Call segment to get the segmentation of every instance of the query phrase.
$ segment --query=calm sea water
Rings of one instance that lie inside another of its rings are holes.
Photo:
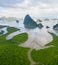
[[[12,21],[8,22],[9,21],[4,21],[0,20],[0,25],[6,26],[15,27],[19,29],[21,29],[21,31],[24,31],[25,30],[23,22],[23,20],[21,20],[17,23],[16,21]],[[58,21],[42,21],[44,22],[40,22],[43,24],[45,32],[47,30],[46,27],[47,26],[51,27],[48,29],[51,33],[52,32],[58,36],[58,33],[53,30],[53,26],[58,23],[56,22]],[[0,30],[4,30],[4,34],[8,33],[7,32],[7,28],[4,28],[0,29]]]

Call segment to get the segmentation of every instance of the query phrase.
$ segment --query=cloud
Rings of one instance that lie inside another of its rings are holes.
[[[39,2],[49,4],[58,4],[58,0],[30,0],[32,3],[37,4]]]
[[[31,16],[38,17],[58,17],[57,13],[58,15],[58,0],[3,0],[1,1],[0,2],[0,16],[4,16],[2,15],[7,16],[11,16],[22,17],[26,15],[26,14],[30,14]]]
[[[11,7],[17,3],[21,3],[25,0],[0,0],[0,7]]]

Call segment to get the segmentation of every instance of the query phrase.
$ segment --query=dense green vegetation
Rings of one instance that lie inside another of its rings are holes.
[[[53,37],[53,41],[47,44],[48,45],[53,45],[58,48],[58,36],[54,35],[56,34],[50,33]]]
[[[41,63],[36,63],[38,64],[33,64],[36,65],[45,65]]]
[[[26,33],[22,33],[16,36],[15,36],[10,40],[6,40],[5,37],[11,33],[16,31],[20,29],[12,28],[14,27],[9,27],[7,28],[8,32],[8,33],[4,35],[0,36],[0,65],[30,65],[29,58],[28,60],[27,53],[29,49],[27,48],[19,47],[18,44],[19,43],[25,42],[28,38],[28,34]],[[54,47],[46,48],[47,49],[36,50],[38,51],[34,50],[33,50],[31,54],[32,54],[32,58],[35,62],[39,62],[43,64],[36,64],[34,65],[40,65],[44,64],[45,65],[58,65],[58,37],[55,35],[51,33],[51,35],[53,35],[54,40],[45,46],[52,45],[54,45]]]
[[[30,65],[30,63],[27,56],[28,49],[20,47],[16,45],[7,45],[5,46],[0,46],[0,65]]]
[[[55,48],[50,48],[39,50],[38,51],[34,50],[32,52],[32,58],[35,60],[33,61],[39,62],[45,65],[58,65],[58,48],[54,47]]]
[[[34,61],[43,63],[45,65],[58,65],[58,37],[55,35],[51,33],[53,36],[54,40],[48,44],[46,45],[54,45],[54,47],[46,48],[47,49],[36,50],[38,51],[34,50],[32,52],[32,57],[34,60]]]
[[[28,34],[26,33],[22,33],[20,34],[15,36],[10,40],[8,41],[12,41],[10,42],[17,44],[25,42],[28,38]]]
[[[7,28],[8,32],[8,33],[4,35],[0,36],[0,44],[6,44],[10,43],[10,42],[6,40],[6,36],[9,34],[18,30],[17,28],[9,27]]]
[[[19,47],[17,44],[17,43],[21,43],[27,40],[28,39],[28,36],[27,33],[22,33],[22,34],[17,35],[17,36],[13,37],[13,39],[10,40],[7,40],[5,38],[7,35],[9,35],[10,33],[17,31],[19,29],[13,28],[13,27],[9,27],[7,29],[8,30],[8,33],[4,35],[0,36],[0,65],[30,65],[30,63],[27,56],[27,53],[29,49],[28,48]],[[16,43],[14,44],[14,42]],[[16,42],[15,42],[16,41]]]
[[[28,34],[27,33],[23,33],[18,35],[14,37],[10,40],[6,40],[6,36],[13,32],[18,31],[16,30],[20,30],[19,29],[11,27],[9,27],[7,28],[8,32],[8,33],[4,35],[0,36],[0,45],[1,43],[4,44],[14,44],[15,43],[16,44],[25,42],[28,38]]]

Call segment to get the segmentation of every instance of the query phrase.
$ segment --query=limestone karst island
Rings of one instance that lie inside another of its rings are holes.
[[[58,0],[0,0],[0,65],[58,65]]]

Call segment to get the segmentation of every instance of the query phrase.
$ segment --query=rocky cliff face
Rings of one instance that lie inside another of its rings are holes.
[[[58,24],[57,24],[53,26],[53,29],[58,32]]]
[[[40,23],[36,26],[40,29],[44,28],[42,27],[44,26]]]
[[[25,28],[32,29],[36,28],[37,27],[41,29],[43,26],[41,23],[38,24],[28,15],[27,14],[24,20],[24,24]]]
[[[28,15],[27,14],[24,20],[24,24],[25,28],[33,29],[37,27],[37,23]]]
[[[17,23],[19,23],[19,20],[16,20]]]

